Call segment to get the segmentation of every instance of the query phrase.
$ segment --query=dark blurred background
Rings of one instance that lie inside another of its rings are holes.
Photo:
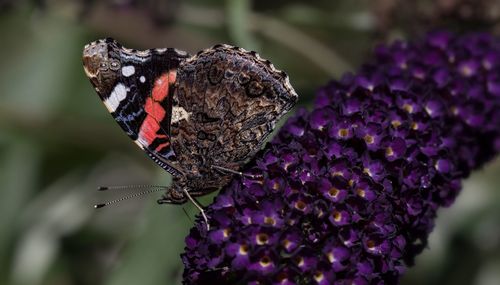
[[[315,89],[331,79],[339,78],[344,72],[355,71],[377,43],[398,39],[412,39],[436,27],[445,27],[458,32],[478,30],[500,33],[500,0],[449,0],[399,1],[395,0],[331,1],[237,0],[233,1],[121,0],[94,1],[90,0],[0,0],[0,284],[30,285],[55,284],[177,284],[181,283],[182,265],[179,256],[196,211],[189,205],[183,207],[157,206],[155,194],[97,210],[91,208],[94,203],[122,197],[128,192],[96,193],[96,187],[102,185],[145,184],[170,184],[170,177],[145,156],[126,136],[109,115],[85,77],[81,64],[81,50],[86,43],[102,37],[114,37],[130,48],[174,47],[193,53],[217,43],[227,43],[255,50],[290,75],[292,83],[300,95],[300,105],[307,107],[312,102]],[[500,161],[498,159],[465,181],[463,192],[452,208],[441,210],[429,247],[403,279],[403,284],[461,284],[500,285]],[[205,197],[201,202],[210,203],[212,197]]]

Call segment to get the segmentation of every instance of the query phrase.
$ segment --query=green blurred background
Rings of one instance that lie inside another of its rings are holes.
[[[19,1],[0,0],[0,284],[30,285],[47,284],[177,284],[181,282],[182,266],[179,255],[196,211],[189,205],[182,207],[156,205],[154,194],[99,210],[91,208],[94,203],[122,197],[126,192],[96,193],[96,187],[102,185],[145,184],[170,184],[170,177],[145,156],[126,136],[108,114],[87,80],[81,66],[81,51],[85,43],[110,35],[130,48],[173,47],[192,52],[223,42],[255,50],[290,75],[292,83],[300,95],[300,106],[310,106],[316,88],[347,71],[355,71],[376,44],[396,38],[412,38],[432,28],[444,26],[457,31],[484,30],[499,34],[500,26],[500,0],[478,0],[400,1],[396,0],[332,1],[237,0],[233,1],[117,0],[97,1],[87,0],[59,1],[55,0]],[[463,192],[453,207],[441,211],[429,247],[403,279],[402,284],[463,284],[500,285],[500,160],[497,159],[465,181]],[[213,197],[205,197],[202,202],[208,204]]]

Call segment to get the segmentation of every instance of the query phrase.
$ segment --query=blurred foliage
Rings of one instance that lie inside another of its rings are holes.
[[[168,184],[171,179],[134,146],[107,113],[85,77],[81,65],[81,51],[84,44],[101,37],[110,36],[133,48],[174,47],[192,52],[223,42],[257,50],[281,69],[288,72],[304,106],[309,105],[317,87],[361,64],[375,45],[383,39],[413,37],[432,27],[447,26],[455,30],[482,29],[498,33],[498,1],[481,0],[399,1],[395,0],[359,1],[287,1],[239,0],[211,1],[111,0],[104,1],[82,0],[55,0],[17,1],[1,0],[0,5],[0,26],[2,63],[0,69],[0,284],[29,285],[52,284],[180,284],[182,269],[179,253],[183,250],[183,240],[192,223],[189,218],[197,213],[190,205],[185,206],[187,217],[179,206],[156,206],[154,197],[126,201],[117,206],[94,211],[93,203],[125,196],[125,192],[95,193],[98,185],[149,184]],[[430,246],[404,278],[403,284],[500,284],[500,192],[498,188],[500,164],[498,160],[467,180],[462,194],[454,206],[441,212]],[[204,197],[201,203],[210,203],[212,197]]]
[[[459,32],[465,32],[472,29],[483,30],[489,30],[498,34],[500,31],[500,1],[496,0],[409,0],[405,1],[393,0],[374,0],[377,22],[377,28],[382,35],[399,31],[412,35],[417,35],[435,27],[445,28]]]

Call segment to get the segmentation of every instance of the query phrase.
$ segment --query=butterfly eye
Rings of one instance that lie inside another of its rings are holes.
[[[108,64],[105,62],[101,62],[99,65],[99,69],[104,71],[108,69]]]
[[[112,61],[110,64],[110,68],[113,70],[118,70],[120,67],[120,63],[117,61]]]

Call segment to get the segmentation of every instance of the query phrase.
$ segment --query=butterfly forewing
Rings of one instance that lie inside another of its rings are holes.
[[[170,125],[172,97],[172,90],[176,75],[176,70],[180,62],[189,55],[175,49],[154,49],[143,51],[139,51],[127,49],[110,39],[96,41],[87,45],[84,51],[84,66],[87,74],[107,108],[117,122],[132,140],[140,147],[156,162],[173,174],[178,174],[176,170],[169,167],[167,161],[173,154],[170,145]]]

